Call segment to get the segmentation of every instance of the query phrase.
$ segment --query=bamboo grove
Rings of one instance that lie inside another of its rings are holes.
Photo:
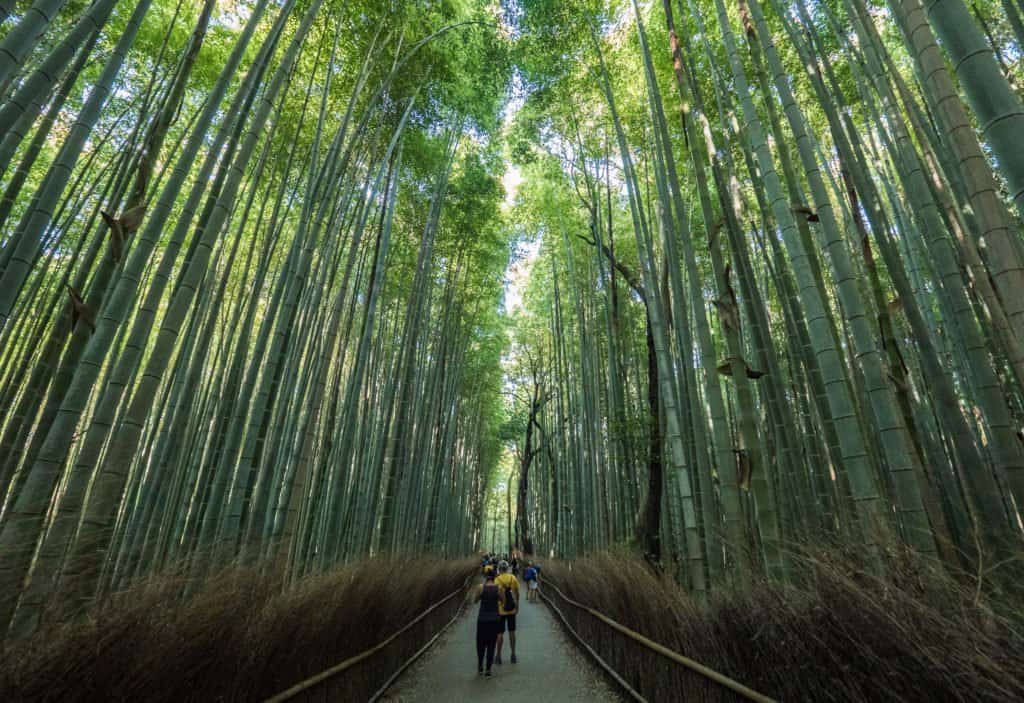
[[[197,580],[230,563],[281,569],[291,582],[344,561],[386,552],[465,553],[503,540],[525,552],[567,558],[622,543],[662,565],[699,598],[754,575],[791,580],[795,546],[823,542],[859,551],[876,570],[900,548],[938,565],[983,575],[1020,554],[1024,492],[1024,146],[1024,19],[1020,0],[795,0],[534,0],[341,3],[336,0],[41,0],[0,2],[0,630],[22,638],[147,575],[174,568]],[[509,293],[510,260],[529,272],[519,306]]]
[[[296,578],[344,560],[399,548],[463,554],[475,544],[484,483],[498,454],[502,338],[497,309],[509,248],[496,214],[502,195],[494,134],[508,63],[490,14],[470,8],[259,0],[252,3],[141,0],[132,3],[39,1],[6,21],[0,72],[4,186],[0,259],[0,446],[3,507],[0,529],[1,627],[15,638],[31,634],[44,618],[70,612],[141,575],[170,567],[198,575],[232,562],[274,564]]]
[[[1021,207],[1024,147],[1010,135],[1023,126],[1020,5],[907,0],[870,4],[864,0],[672,0],[644,3],[523,2],[518,16],[521,80],[529,89],[509,135],[509,151],[523,172],[512,226],[538,249],[513,345],[518,441],[518,508],[514,542],[546,554],[573,555],[625,542],[666,567],[698,597],[758,574],[775,579],[794,578],[793,557],[800,545],[825,543],[855,550],[877,569],[899,547],[936,564],[990,578],[989,567],[1020,555],[1024,460],[1021,351],[1024,295]]]

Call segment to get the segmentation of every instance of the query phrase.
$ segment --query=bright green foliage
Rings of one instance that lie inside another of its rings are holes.
[[[498,311],[510,249],[501,211],[499,124],[509,73],[508,46],[488,8],[462,4],[208,3],[207,9],[158,1],[117,6],[93,44],[87,31],[65,46],[56,29],[74,27],[88,8],[72,2],[23,65],[26,78],[58,48],[74,82],[41,149],[30,156],[32,130],[7,135],[12,163],[26,174],[8,190],[12,206],[2,238],[5,301],[2,426],[4,499],[0,536],[5,545],[3,621],[13,635],[28,635],[41,620],[158,568],[194,560],[200,572],[230,557],[279,563],[296,576],[381,549],[426,549],[461,554],[479,543],[485,491],[501,458],[503,321]],[[107,57],[117,39],[122,51],[101,77],[90,62],[69,64],[75,53]],[[140,21],[137,34],[124,31],[132,9]],[[68,132],[75,114],[95,115]]]
[[[540,357],[550,399],[542,423],[551,448],[533,471],[530,523],[549,526],[533,535],[542,552],[573,553],[623,541],[649,552],[660,543],[660,558],[698,592],[747,568],[784,579],[786,543],[805,540],[852,540],[873,550],[897,540],[959,568],[976,562],[978,526],[983,551],[1001,553],[1020,547],[1018,482],[1022,446],[1008,447],[1006,427],[1020,425],[1023,404],[1016,319],[1021,228],[1000,178],[1019,156],[984,159],[990,125],[967,122],[968,109],[1013,112],[1002,86],[1021,80],[1014,62],[984,64],[999,105],[978,105],[984,86],[935,82],[936,47],[918,26],[909,45],[886,8],[849,3],[665,2],[649,4],[519,2],[517,56],[526,98],[509,132],[509,151],[523,175],[513,219],[538,250],[514,346],[518,358]],[[985,3],[979,10],[996,42],[976,64],[1021,50],[998,9]],[[915,26],[932,19],[940,42],[959,52],[941,19],[955,4],[943,0],[910,17]],[[651,525],[643,495],[651,489],[662,492],[660,525]],[[981,46],[965,19],[963,37]],[[649,384],[661,368],[673,378]],[[926,109],[941,111],[935,125]]]

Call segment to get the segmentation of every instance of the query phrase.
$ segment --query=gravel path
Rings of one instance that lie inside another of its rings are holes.
[[[489,679],[476,674],[475,632],[477,605],[468,606],[462,616],[422,658],[398,680],[382,699],[388,703],[458,703],[464,701],[478,701],[482,703],[511,701],[537,703],[571,701],[586,701],[590,703],[616,703],[624,699],[606,683],[603,672],[595,666],[570,642],[553,613],[539,600],[535,602],[522,602],[517,620],[517,664],[509,664],[508,642],[504,644],[503,658],[506,664],[494,666],[494,675]]]

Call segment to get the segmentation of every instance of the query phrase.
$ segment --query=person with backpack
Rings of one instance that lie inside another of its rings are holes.
[[[537,591],[538,585],[537,578],[538,572],[532,563],[528,563],[524,573],[524,580],[527,585],[527,601],[535,601],[537,598]]]
[[[478,587],[475,594],[474,601],[480,603],[478,614],[476,638],[476,644],[478,667],[478,675],[490,676],[495,654],[495,649],[501,623],[501,616],[499,612],[500,597],[499,588],[496,584],[494,570],[486,572],[484,583]],[[486,654],[486,672],[483,668]]]
[[[501,656],[505,631],[508,630],[511,658],[511,663],[517,663],[516,652],[516,616],[518,612],[519,592],[518,578],[509,573],[509,562],[502,560],[498,566],[499,574],[495,582],[499,589],[499,612],[501,616],[497,639],[495,661],[499,666],[502,662]]]

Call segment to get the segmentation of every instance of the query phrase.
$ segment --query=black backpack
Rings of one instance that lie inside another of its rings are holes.
[[[512,611],[516,609],[517,605],[512,588],[506,586],[504,594],[504,601],[503,610],[508,611]]]

